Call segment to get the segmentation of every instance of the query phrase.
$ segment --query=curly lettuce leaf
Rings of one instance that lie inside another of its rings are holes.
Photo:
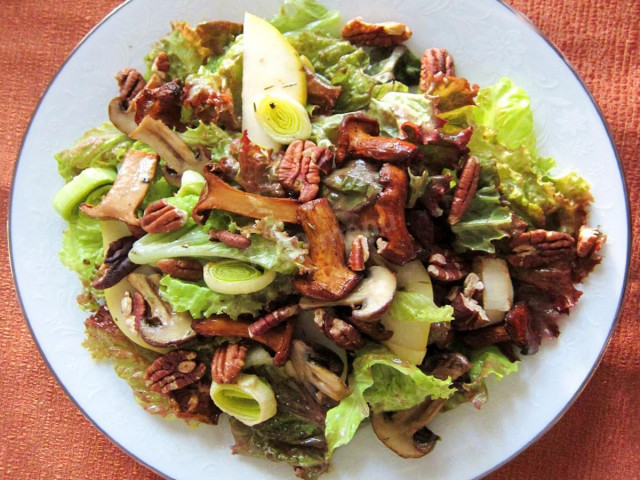
[[[344,214],[357,212],[374,201],[377,196],[383,189],[379,182],[378,173],[374,167],[362,160],[355,160],[348,163],[343,167],[334,171],[323,179],[322,196],[327,198],[333,209],[339,217]]]
[[[229,155],[229,147],[233,139],[227,132],[213,123],[206,124],[203,122],[199,122],[196,128],[188,128],[183,132],[178,134],[182,139],[190,148],[194,149],[200,146],[210,149],[212,160],[217,160]]]
[[[396,319],[405,319],[413,321],[418,321],[430,323],[453,321],[453,307],[447,305],[439,307],[434,303],[433,299],[421,293],[413,292],[397,291],[394,295],[392,303],[390,307],[389,314]]]
[[[463,403],[470,402],[477,408],[481,408],[488,399],[488,391],[486,385],[486,379],[493,375],[498,380],[502,380],[505,376],[518,372],[519,362],[511,362],[496,346],[490,346],[468,353],[467,356],[471,363],[471,368],[469,372],[470,381],[466,383],[462,384],[462,388],[455,393],[447,402],[445,406],[445,410],[450,410],[458,406]]]
[[[335,115],[323,116],[318,116],[312,119],[312,129],[310,139],[319,146],[332,147],[336,144],[339,127],[345,115],[346,114],[333,114]]]
[[[115,167],[121,162],[126,152],[130,149],[134,142],[108,121],[98,127],[88,131],[71,147],[60,152],[55,155],[60,175],[68,182],[83,170],[90,167]]]
[[[274,26],[282,33],[298,30],[302,30],[315,32],[339,38],[341,23],[338,10],[330,10],[316,2],[312,0],[287,0],[282,5],[279,12],[270,22]]]
[[[436,118],[433,103],[423,95],[410,93],[398,92],[389,92],[380,99],[372,99],[367,114],[379,122],[382,135],[392,137],[396,137],[400,135],[402,126],[405,122],[410,122],[418,126],[422,132],[435,132],[437,128]]]
[[[440,380],[424,373],[414,365],[398,358],[382,346],[370,344],[357,352],[353,365],[353,372],[348,385],[353,388],[353,393],[341,401],[338,405],[327,412],[327,417],[325,431],[330,451],[349,442],[352,438],[361,422],[369,416],[369,407],[375,411],[396,411],[410,408],[422,402],[426,397],[447,399],[454,393],[450,379]]]
[[[294,292],[288,276],[278,275],[272,283],[262,290],[251,294],[241,295],[232,295],[217,293],[208,288],[204,282],[192,282],[179,279],[166,275],[160,280],[162,297],[167,301],[176,312],[188,312],[195,318],[208,317],[214,315],[225,314],[235,320],[242,314],[248,314],[254,316],[267,307],[268,303],[277,298]]]

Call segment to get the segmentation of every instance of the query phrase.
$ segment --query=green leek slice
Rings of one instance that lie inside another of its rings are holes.
[[[311,131],[311,124],[308,113],[305,108],[301,103],[287,95],[274,93],[261,96],[255,103],[257,121],[264,131],[276,142],[283,144],[289,144],[296,140],[303,140],[309,138]]]
[[[221,260],[223,261],[210,262],[205,265],[203,270],[204,280],[208,287],[212,290],[219,293],[234,295],[254,293],[263,289],[275,280],[276,276],[276,272],[271,270],[264,272],[256,266],[248,263],[236,260]]]
[[[211,386],[210,395],[213,401],[218,408],[248,426],[252,426],[265,421],[274,416],[277,411],[277,405],[274,393],[270,386],[256,375],[240,373],[235,383],[219,384],[214,381]]]
[[[102,168],[90,167],[81,172],[59,190],[53,198],[52,205],[58,214],[66,220],[70,220],[75,210],[80,203],[84,201],[89,194],[98,188],[107,184],[111,184],[115,181],[117,174],[115,170],[110,168]]]

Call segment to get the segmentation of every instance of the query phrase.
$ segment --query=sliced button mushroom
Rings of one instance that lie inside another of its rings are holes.
[[[320,392],[336,402],[338,402],[350,394],[351,390],[336,373],[322,365],[319,362],[318,352],[309,345],[300,340],[292,340],[290,359],[285,366],[286,373],[291,376],[308,389],[311,384],[314,387]]]
[[[136,211],[147,193],[150,183],[154,176],[158,160],[158,155],[147,152],[135,150],[129,150],[125,156],[117,177],[113,185],[107,194],[98,205],[94,206],[84,203],[80,205],[80,210],[91,218],[120,220],[132,226],[140,226]]]
[[[421,403],[409,409],[393,412],[373,412],[371,418],[371,423],[377,437],[389,448],[403,458],[419,458],[431,452],[439,438],[429,430],[427,426],[448,400],[427,398]],[[464,356],[456,353],[449,353],[441,357],[430,373],[435,377],[442,380],[449,378],[454,380],[465,374],[470,368],[470,364]]]
[[[331,306],[347,306],[352,308],[352,318],[357,321],[362,322],[375,322],[379,320],[390,307],[397,286],[395,274],[390,270],[381,266],[374,266],[368,269],[368,275],[350,294],[343,298],[336,301],[323,301],[307,297],[303,297],[300,302],[301,309],[312,309]]]
[[[355,288],[361,277],[346,266],[344,238],[336,217],[326,197],[307,202],[299,206],[297,210],[298,219],[308,239],[311,261],[311,272],[298,277],[294,279],[294,284],[297,290],[304,295],[323,300],[334,301],[344,297]]]
[[[158,281],[159,275],[152,275],[148,276],[138,273],[130,273],[127,278],[132,286],[143,296],[150,308],[149,316],[140,319],[136,326],[142,338],[151,345],[164,347],[182,344],[194,338],[197,333],[191,328],[192,318],[188,313],[176,313],[159,297],[158,288]]]

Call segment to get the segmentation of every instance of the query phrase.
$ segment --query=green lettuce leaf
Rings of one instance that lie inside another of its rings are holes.
[[[338,131],[345,114],[336,114],[328,116],[318,116],[312,119],[312,129],[310,139],[319,146],[333,147],[337,140]]]
[[[243,314],[257,315],[261,311],[265,309],[268,303],[279,297],[294,292],[289,276],[278,275],[272,283],[262,290],[251,294],[241,295],[230,295],[217,293],[208,288],[204,282],[192,282],[179,279],[166,275],[160,280],[162,297],[168,302],[176,312],[183,312],[187,311],[195,318],[209,317],[213,315],[224,314],[228,315],[234,320]]]
[[[471,363],[471,368],[469,372],[470,382],[462,384],[462,391],[457,391],[447,402],[445,406],[445,410],[450,410],[458,406],[463,403],[470,402],[478,409],[488,400],[488,391],[486,385],[486,379],[493,375],[497,380],[501,380],[506,376],[518,371],[519,363],[510,361],[496,346],[490,346],[481,349],[469,352],[465,352],[467,357]]]
[[[323,179],[322,196],[328,199],[328,200],[339,219],[341,214],[357,212],[367,205],[373,202],[377,196],[383,189],[378,180],[378,172],[373,167],[363,160],[355,160],[347,163],[344,167],[335,170]]]
[[[389,314],[393,317],[400,320],[405,319],[415,321],[420,321],[429,323],[446,322],[453,320],[453,307],[446,305],[439,308],[429,296],[420,293],[414,292],[397,291],[394,295]]]
[[[460,221],[452,226],[452,230],[456,236],[454,247],[459,251],[470,250],[494,253],[495,249],[493,242],[506,237],[512,223],[512,214],[509,207],[502,205],[499,192],[494,183],[495,169],[491,170],[491,164],[483,166],[477,192]]]
[[[371,65],[366,71],[367,74],[373,76],[379,81],[385,83],[394,82],[403,85],[415,86],[419,83],[420,77],[420,59],[413,54],[405,45],[399,45],[394,47],[380,47],[372,48],[369,52],[371,59]]]
[[[436,131],[436,117],[432,102],[423,95],[410,93],[398,92],[389,92],[380,99],[372,99],[367,114],[379,122],[382,135],[393,137],[397,137],[401,132],[401,128],[404,123],[409,122],[416,124],[423,131]]]
[[[357,352],[353,365],[353,371],[349,384],[353,389],[353,393],[344,399],[335,407],[328,411],[325,431],[330,451],[349,442],[352,438],[361,422],[370,415],[368,405],[375,411],[396,411],[410,408],[422,402],[426,397],[447,399],[454,393],[450,379],[440,380],[424,373],[414,365],[398,358],[385,348],[379,345],[369,344]]]
[[[524,90],[516,86],[509,78],[503,78],[494,85],[480,90],[476,99],[477,108],[473,109],[473,120],[476,125],[481,125],[489,128],[495,132],[498,142],[511,150],[515,150],[521,147],[525,148],[534,158],[537,152],[533,121],[533,116],[530,106],[530,99]]]
[[[339,37],[341,24],[339,12],[335,10],[330,10],[316,2],[312,0],[287,0],[282,5],[278,14],[271,20],[271,24],[277,28],[280,32],[284,33],[296,30],[303,30],[315,32],[335,37]]]
[[[243,62],[243,35],[238,35],[233,43],[231,43],[223,55],[216,57],[211,57],[205,68],[218,75],[224,79],[224,84],[232,93],[234,108],[236,112],[242,112],[242,84]]]
[[[100,126],[86,132],[71,148],[63,150],[55,155],[60,175],[68,182],[83,170],[89,167],[115,167],[121,162],[126,152],[131,148],[133,141],[109,122],[105,122]]]
[[[406,208],[413,208],[418,200],[424,195],[428,186],[430,180],[430,176],[427,170],[423,171],[421,175],[418,176],[413,174],[410,169],[408,169],[409,179],[409,195],[407,201]]]
[[[200,146],[210,149],[212,160],[218,160],[229,155],[229,147],[233,139],[228,133],[213,123],[206,124],[200,121],[196,128],[188,128],[183,132],[178,134],[190,148],[194,149]]]

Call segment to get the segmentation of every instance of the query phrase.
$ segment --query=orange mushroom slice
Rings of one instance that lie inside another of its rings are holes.
[[[274,198],[246,192],[232,187],[225,182],[218,176],[216,163],[205,164],[203,171],[206,183],[199,200],[193,210],[193,217],[200,225],[205,222],[208,211],[215,209],[219,209],[249,217],[259,219],[271,217],[278,221],[289,223],[298,223],[297,211],[298,203],[295,199]]]
[[[380,171],[380,182],[385,189],[379,194],[375,207],[377,215],[377,225],[380,231],[380,237],[377,241],[378,252],[382,257],[395,264],[400,265],[414,259],[417,255],[414,239],[407,229],[405,215],[405,207],[408,190],[408,176],[404,168],[389,164],[385,164]]]
[[[84,203],[80,205],[80,210],[91,218],[120,220],[135,227],[140,225],[136,212],[147,192],[151,181],[154,177],[159,158],[157,154],[136,150],[129,150],[125,155],[114,184],[99,204],[94,206]]]
[[[348,158],[361,158],[394,163],[405,162],[418,153],[418,146],[397,138],[379,136],[380,130],[377,120],[371,118],[361,113],[356,113],[344,117],[340,126],[337,139],[335,161],[337,166],[342,166]]]
[[[343,235],[337,219],[326,198],[321,198],[301,204],[298,208],[298,216],[299,220],[308,240],[311,260],[310,271],[294,279],[294,285],[299,292],[309,297],[324,300],[337,300],[344,297],[352,291],[362,277],[348,268],[345,263],[345,248]]]
[[[192,327],[199,335],[210,337],[218,336],[231,337],[240,337],[256,341],[266,346],[275,352],[274,363],[277,366],[283,366],[288,358],[290,353],[294,325],[292,321],[288,321],[261,334],[252,336],[249,332],[249,328],[252,323],[238,320],[233,320],[227,316],[223,315],[219,315],[193,324]]]

